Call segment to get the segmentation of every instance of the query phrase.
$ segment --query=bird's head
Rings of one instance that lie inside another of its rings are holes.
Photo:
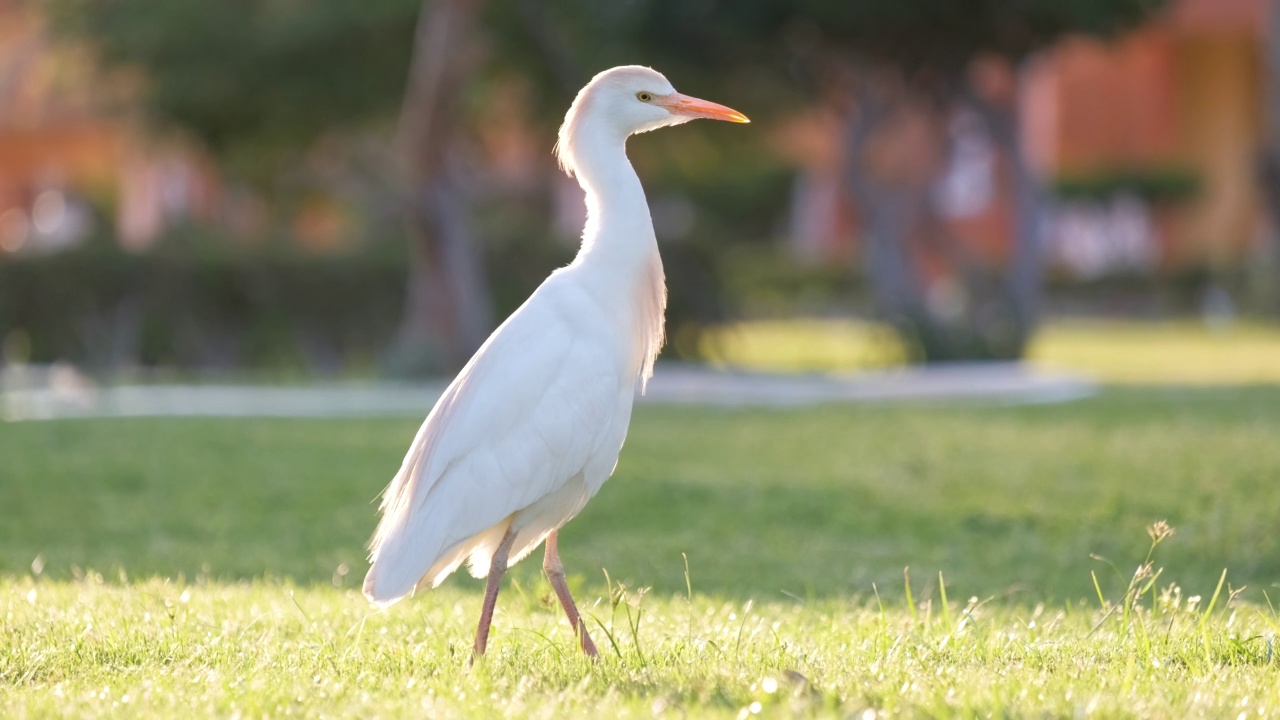
[[[575,170],[573,151],[586,127],[621,141],[631,135],[703,118],[748,124],[749,119],[741,113],[728,107],[679,93],[661,73],[643,66],[620,66],[599,73],[578,93],[559,132],[556,153],[562,167],[572,175]]]

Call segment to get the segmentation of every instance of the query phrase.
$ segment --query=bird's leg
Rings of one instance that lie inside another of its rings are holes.
[[[558,555],[558,531],[552,531],[546,538],[543,568],[555,591],[570,623],[578,637],[581,649],[587,656],[596,657],[598,653],[583,623],[566,584],[564,568]]]
[[[478,657],[484,655],[493,614],[496,602],[501,580],[507,568],[509,552],[516,536],[512,529],[508,528],[491,559],[487,580],[486,591],[481,615],[473,648],[472,662]]]

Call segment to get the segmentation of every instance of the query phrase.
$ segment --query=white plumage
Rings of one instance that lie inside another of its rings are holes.
[[[476,577],[489,576],[495,555],[506,560],[491,579],[475,650],[482,655],[500,572],[529,553],[578,512],[612,473],[627,431],[635,393],[645,385],[663,340],[666,293],[662,266],[643,189],[625,154],[625,140],[632,134],[703,117],[747,122],[737,111],[677,94],[661,73],[629,65],[600,73],[579,93],[567,115],[555,150],[564,170],[577,177],[586,192],[589,216],[576,260],[555,272],[494,332],[446,390],[418,432],[381,505],[382,517],[371,543],[371,566],[364,582],[364,594],[379,604],[393,603],[424,584],[437,585],[465,560]],[[552,535],[547,544],[547,568],[558,593],[563,581]],[[586,651],[595,654],[565,589],[561,599]]]

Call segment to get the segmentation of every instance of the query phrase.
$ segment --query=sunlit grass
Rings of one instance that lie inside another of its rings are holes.
[[[1224,384],[1280,383],[1280,325],[1240,323],[1217,327],[1194,321],[1157,323],[1127,322],[1060,323],[1051,325],[1034,340],[1029,355],[1031,361],[1049,367],[1087,372],[1107,382],[1138,383]]]
[[[878,368],[900,365],[906,357],[905,349],[889,327],[869,322],[845,320],[796,319],[790,320],[743,322],[707,329],[700,344],[700,352],[712,366],[741,368],[770,371],[821,371]]]
[[[1033,340],[1027,357],[1042,367],[1086,373],[1106,383],[1222,384],[1280,383],[1280,325],[1242,322],[1219,327],[1192,320],[1172,322],[1110,321],[1050,322]],[[701,349],[712,364],[768,371],[841,371],[883,368],[900,364],[904,354],[900,343],[888,329],[869,322],[842,320],[802,320],[741,323],[709,331]]]
[[[41,582],[23,578],[0,578],[6,620],[0,632],[0,707],[19,717],[652,717],[826,716],[835,717],[987,715],[1012,716],[1264,717],[1280,707],[1274,646],[1278,618],[1264,607],[1227,605],[1225,591],[1209,609],[1210,587],[1195,605],[1150,590],[1120,613],[1096,604],[1024,605],[961,599],[943,607],[939,590],[919,597],[920,607],[879,607],[873,596],[819,600],[725,600],[702,595],[648,595],[618,588],[586,609],[603,655],[597,664],[581,658],[544,585],[506,591],[499,606],[489,656],[472,668],[467,661],[477,597],[449,588],[376,613],[352,590],[267,583],[177,583],[156,581],[120,586],[90,577],[80,582]]]

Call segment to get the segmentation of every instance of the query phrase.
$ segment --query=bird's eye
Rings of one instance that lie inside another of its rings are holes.
[[[642,102],[650,102],[653,98],[652,93],[642,91],[642,92],[637,93],[636,97]]]

